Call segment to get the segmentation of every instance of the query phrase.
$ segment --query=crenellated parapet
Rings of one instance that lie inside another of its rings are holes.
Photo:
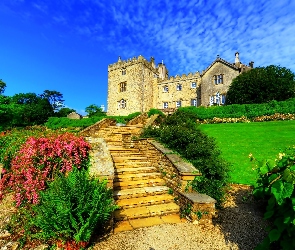
[[[140,55],[137,57],[130,58],[126,60],[121,60],[121,56],[116,63],[108,65],[108,70],[109,72],[115,70],[125,68],[138,64],[142,64],[147,68],[154,72],[155,74],[157,71],[157,67],[156,69],[152,59],[151,60],[151,61],[146,60],[143,56]]]
[[[158,82],[163,82],[167,83],[179,81],[194,79],[199,78],[201,77],[199,71],[198,71],[194,73],[182,74],[181,76],[177,75],[175,76],[171,76],[167,79],[165,79],[161,81]]]

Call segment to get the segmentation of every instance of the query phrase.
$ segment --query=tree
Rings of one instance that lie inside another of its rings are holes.
[[[0,94],[3,94],[6,87],[6,83],[1,80],[3,79],[0,79]]]
[[[59,112],[55,112],[55,116],[58,117],[67,117],[67,115],[73,112],[76,112],[76,110],[72,109],[65,107],[67,108],[62,108],[57,111]]]
[[[241,74],[235,78],[233,80],[231,84],[227,93],[227,97],[226,104],[241,104],[260,103],[264,103],[268,102],[272,100],[282,101],[291,98],[295,97],[295,76],[293,72],[289,69],[279,66],[272,65],[265,67],[261,67],[255,68]]]
[[[35,93],[20,93],[11,97],[11,101],[10,105],[12,112],[13,116],[11,123],[12,126],[26,126],[33,125],[42,124],[47,121],[49,117],[54,115],[53,109],[47,98],[43,98]]]
[[[90,117],[97,116],[106,116],[106,113],[102,111],[102,109],[96,105],[94,104],[93,104],[89,105],[89,106],[85,108],[85,112],[88,113],[89,118]]]
[[[44,90],[43,94],[39,95],[43,98],[49,99],[48,100],[52,107],[54,111],[58,111],[57,110],[64,107],[64,105],[63,94],[57,91]]]

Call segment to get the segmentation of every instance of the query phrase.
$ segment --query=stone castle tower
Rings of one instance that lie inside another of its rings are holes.
[[[184,106],[201,106],[221,105],[225,103],[226,93],[232,80],[238,75],[243,72],[253,68],[253,62],[250,62],[248,66],[241,63],[239,59],[239,53],[235,52],[235,63],[230,63],[222,59],[218,56],[202,73],[197,72],[174,77],[169,77],[167,69],[163,61],[156,66],[154,58],[152,56],[149,61],[141,56],[123,61],[119,58],[117,62],[108,66],[108,115],[127,115],[134,112],[147,112],[152,108],[156,108],[166,112],[170,112],[177,108]]]

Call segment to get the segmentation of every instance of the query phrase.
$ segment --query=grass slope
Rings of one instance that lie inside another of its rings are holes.
[[[210,136],[216,138],[217,143],[222,153],[223,158],[232,164],[230,176],[233,183],[246,184],[255,184],[257,176],[253,163],[250,162],[249,155],[251,152],[257,160],[269,159],[273,159],[288,146],[295,145],[295,121],[274,121],[272,122],[238,123],[210,124],[204,124],[200,125],[200,129],[207,133]]]

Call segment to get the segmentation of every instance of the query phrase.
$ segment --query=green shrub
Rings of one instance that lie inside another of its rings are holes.
[[[258,168],[259,178],[254,193],[255,197],[267,201],[266,210],[263,218],[270,220],[273,224],[268,228],[269,234],[264,240],[256,249],[271,249],[271,247],[276,247],[276,249],[295,249],[295,193],[294,189],[295,179],[295,147],[288,149],[284,154],[280,153],[278,158],[274,161],[266,160],[258,164]]]
[[[160,110],[152,108],[153,109],[150,109],[148,113],[148,117],[149,117],[155,114],[159,114],[159,116],[164,117],[165,117],[165,114]]]
[[[154,137],[170,148],[176,151],[181,155],[188,160],[202,173],[202,177],[196,177],[192,184],[193,189],[201,193],[205,193],[217,200],[217,205],[220,206],[225,199],[226,190],[228,186],[228,164],[224,160],[220,158],[220,153],[213,138],[210,138],[198,128],[198,124],[194,121],[195,117],[194,113],[189,113],[179,110],[172,115],[167,117],[159,127],[150,127],[144,130],[142,136],[147,137]]]
[[[276,101],[274,100],[267,103],[259,104],[245,104],[241,105],[237,104],[221,106],[205,107],[199,106],[201,107],[183,107],[178,109],[189,114],[196,119],[202,121],[207,119],[220,118],[235,118],[246,117],[249,119],[253,119],[260,116],[268,116],[273,115],[277,113],[282,114],[295,114],[295,98],[284,101]]]
[[[65,241],[69,241],[73,239],[77,242],[89,242],[90,238],[95,230],[104,224],[110,217],[113,211],[118,207],[114,205],[112,190],[107,188],[107,180],[101,181],[97,179],[89,177],[86,170],[81,170],[73,169],[68,176],[61,175],[52,182],[47,190],[41,192],[41,203],[32,207],[34,214],[30,219],[31,230],[30,234],[32,238],[44,240],[55,239]]]

